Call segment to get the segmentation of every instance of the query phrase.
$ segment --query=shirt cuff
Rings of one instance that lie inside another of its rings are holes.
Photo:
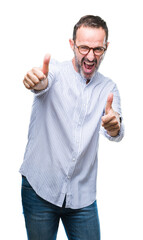
[[[49,85],[43,90],[36,90],[32,89],[31,92],[32,92],[36,95],[34,96],[40,96],[47,92],[49,89],[50,88]]]

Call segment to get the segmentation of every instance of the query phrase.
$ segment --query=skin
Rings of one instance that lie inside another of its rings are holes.
[[[103,56],[95,56],[92,49],[91,49],[89,53],[85,56],[79,53],[78,49],[75,46],[74,42],[71,38],[69,41],[71,48],[72,49],[74,53],[74,57],[72,61],[75,71],[80,73],[86,80],[87,85],[88,83],[98,69],[100,64],[103,59]],[[81,26],[77,31],[76,38],[76,44],[77,46],[81,45],[85,45],[88,46],[92,48],[99,47],[108,47],[109,43],[106,43],[106,38],[105,31],[101,28],[93,28],[85,27]],[[47,79],[49,68],[49,64],[51,56],[48,53],[44,58],[43,63],[43,67],[41,68],[33,68],[29,71],[27,73],[24,78],[23,82],[26,88],[29,89],[40,90],[44,90],[48,85],[48,77]],[[110,93],[107,99],[107,101],[105,109],[105,114],[102,118],[102,126],[106,129],[108,134],[113,137],[117,136],[120,130],[120,127],[119,114],[113,110],[112,105],[113,99],[113,95],[114,94]],[[89,65],[93,65],[91,71],[85,67],[89,64]]]
[[[120,123],[119,114],[113,110],[112,106],[113,98],[113,93],[110,93],[107,99],[107,101],[105,109],[105,114],[102,118],[102,126],[106,129],[108,134],[113,137],[117,136],[119,134],[120,128]]]
[[[43,90],[48,86],[48,82],[47,75],[48,77],[49,66],[50,58],[51,58],[50,54],[46,54],[43,61],[43,67],[41,68],[33,68],[29,71],[27,73],[24,78],[23,82],[26,88],[29,89],[40,90],[38,91]]]
[[[98,69],[101,62],[103,58],[103,56],[96,56],[93,52],[93,50],[89,50],[91,51],[86,55],[84,55],[80,54],[78,50],[75,46],[75,44],[73,40],[71,39],[70,40],[69,39],[70,45],[74,53],[74,57],[73,60],[72,60],[75,71],[79,72],[85,79],[91,79],[94,74]],[[109,43],[107,43],[107,45],[105,40],[106,38],[105,31],[101,28],[95,28],[83,27],[81,26],[77,31],[76,37],[76,41],[75,41],[77,46],[83,45],[86,46],[93,48],[98,47],[102,47],[106,48],[106,44],[107,46],[108,48]],[[93,63],[94,65],[94,67],[91,73],[88,72],[84,66],[84,63]]]

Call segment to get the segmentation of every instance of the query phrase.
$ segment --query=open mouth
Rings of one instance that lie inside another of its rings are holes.
[[[88,74],[90,74],[95,70],[96,66],[95,62],[92,62],[92,63],[84,61],[83,64],[83,71]]]

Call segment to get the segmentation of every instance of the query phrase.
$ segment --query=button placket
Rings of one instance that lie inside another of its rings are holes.
[[[75,156],[74,158],[73,156],[72,161],[75,162],[76,160]]]
[[[74,151],[72,155],[70,164],[69,169],[67,176],[67,179],[70,180],[71,180],[76,164],[80,150],[81,139],[82,135],[82,127],[86,112],[86,107],[85,109],[86,104],[87,103],[85,103],[87,99],[84,100],[85,97],[86,99],[85,89],[86,89],[84,85],[79,86],[82,88],[81,91],[80,95],[78,99],[78,101],[76,105],[74,117],[74,144]]]
[[[77,101],[78,101],[75,108],[74,119],[74,130],[73,134],[74,138],[74,150],[72,155],[71,160],[69,164],[69,170],[67,174],[67,179],[68,183],[67,188],[67,193],[69,196],[70,199],[70,190],[72,178],[72,176],[74,172],[78,158],[79,155],[81,150],[80,148],[82,135],[82,128],[86,113],[87,109],[86,110],[87,102],[87,94],[85,86],[81,86],[82,88],[81,94],[80,95]]]
[[[80,101],[79,105],[81,106],[80,109],[80,111],[78,113],[78,118],[76,130],[75,135],[75,142],[77,146],[78,150],[78,154],[79,154],[81,145],[82,132],[82,128],[86,114],[87,108],[86,109],[88,97],[86,89],[87,89],[85,85],[82,90],[81,98]]]

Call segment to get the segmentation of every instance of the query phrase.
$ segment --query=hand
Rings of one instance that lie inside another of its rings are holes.
[[[34,68],[28,72],[27,73],[24,78],[23,82],[26,88],[29,89],[41,90],[45,89],[48,85],[48,80],[47,78],[49,70],[49,67],[50,57],[52,57],[48,54],[44,57],[43,66],[42,68]]]
[[[105,114],[102,118],[102,126],[106,129],[108,134],[113,137],[117,136],[119,132],[120,128],[120,121],[119,114],[113,110],[112,106],[113,98],[113,93],[110,93],[107,99],[106,107],[105,110]]]

